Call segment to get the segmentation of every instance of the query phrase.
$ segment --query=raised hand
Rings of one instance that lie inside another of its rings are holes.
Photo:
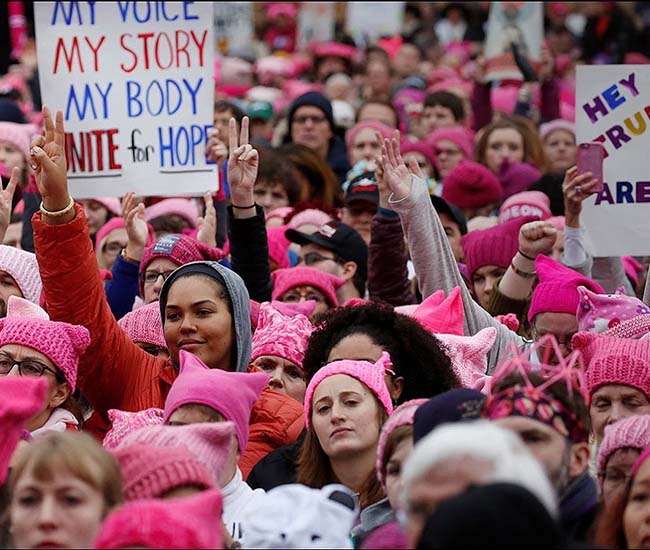
[[[209,136],[207,144],[207,155],[209,160],[217,163],[219,167],[222,167],[228,157],[228,149],[225,143],[221,139],[218,128],[214,128],[209,132]]]
[[[591,171],[584,174],[578,175],[577,167],[573,166],[567,170],[562,186],[564,198],[566,224],[570,227],[579,227],[579,218],[582,208],[582,203],[586,198],[595,193],[594,189],[598,183],[598,179],[593,177]]]
[[[519,236],[519,249],[522,253],[531,258],[536,258],[538,254],[549,254],[552,250],[557,238],[557,229],[552,223],[544,221],[535,221],[524,224],[520,229]]]
[[[400,136],[399,131],[396,130],[391,140],[383,139],[381,157],[379,163],[382,169],[384,181],[392,193],[395,200],[399,200],[405,197],[410,193],[411,183],[411,175],[401,155],[399,140]]]
[[[197,241],[202,242],[212,247],[216,247],[217,216],[213,201],[211,192],[206,192],[203,197],[205,204],[205,209],[204,216],[198,218],[198,224]]]
[[[149,234],[149,230],[145,217],[145,208],[143,203],[138,201],[134,192],[128,192],[123,199],[122,204],[123,219],[125,223],[128,239],[126,250],[127,257],[140,262],[142,258]]]
[[[249,117],[243,117],[240,135],[238,140],[235,118],[231,118],[229,122],[229,144],[228,181],[230,188],[232,205],[240,207],[254,205],[254,196],[253,191],[258,172],[259,158],[258,151],[249,144]]]
[[[14,193],[20,178],[20,168],[14,167],[11,173],[10,179],[7,185],[6,189],[0,190],[0,243],[4,241],[4,237],[10,222],[12,210]]]

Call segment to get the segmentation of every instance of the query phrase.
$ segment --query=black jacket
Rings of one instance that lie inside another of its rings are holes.
[[[278,486],[288,484],[295,483],[297,478],[297,463],[301,446],[307,431],[303,431],[296,442],[279,448],[273,451],[257,463],[247,478],[247,483],[252,489],[261,488],[267,491]]]

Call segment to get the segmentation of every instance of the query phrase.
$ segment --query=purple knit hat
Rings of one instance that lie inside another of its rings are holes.
[[[90,343],[90,333],[85,327],[66,323],[26,317],[8,317],[0,320],[0,348],[8,344],[16,344],[25,346],[40,352],[53,362],[60,371],[73,392],[76,388],[77,370],[80,356],[84,353]]]
[[[145,209],[145,219],[148,223],[152,220],[163,216],[176,215],[186,220],[192,228],[198,227],[198,211],[196,205],[190,200],[182,198],[169,198],[158,202]]]
[[[506,160],[499,167],[498,177],[503,189],[503,198],[506,199],[511,196],[526,190],[534,183],[540,179],[542,174],[536,167],[531,164],[523,162],[516,162],[512,163]]]
[[[111,423],[111,428],[106,434],[102,442],[103,448],[110,449],[118,447],[121,441],[129,434],[134,431],[147,426],[163,424],[163,410],[156,408],[150,408],[136,412],[132,412],[113,409],[108,409],[108,416]]]
[[[308,267],[295,267],[286,269],[277,269],[272,274],[273,283],[272,300],[279,300],[290,290],[299,286],[311,286],[321,291],[326,297],[330,307],[338,307],[339,304],[336,292],[345,282],[343,279],[322,271]]]
[[[166,349],[167,345],[164,337],[160,309],[160,304],[157,302],[153,302],[128,313],[118,321],[119,325],[133,342],[150,344],[157,346],[162,349]]]
[[[482,207],[491,203],[500,201],[503,197],[503,190],[501,184],[495,175],[487,168],[481,164],[470,160],[462,160],[445,178],[441,197],[446,201],[461,209]]]
[[[641,451],[650,445],[650,415],[635,415],[616,421],[615,423],[605,426],[603,439],[598,450],[597,461],[597,473],[603,473],[610,457],[615,451],[625,448],[633,448]]]
[[[377,448],[377,455],[376,468],[379,481],[384,488],[385,486],[385,477],[382,468],[384,457],[385,448],[388,438],[393,431],[399,427],[413,424],[415,413],[418,407],[429,400],[425,398],[411,400],[403,403],[395,409],[383,426],[379,438]]]
[[[386,372],[393,373],[391,360],[388,352],[382,352],[380,359],[374,364],[367,361],[345,360],[335,361],[324,366],[315,373],[306,390],[304,402],[306,428],[310,427],[312,401],[315,390],[322,381],[333,375],[344,374],[354,378],[366,385],[374,394],[383,406],[388,415],[392,414],[393,410],[392,400],[385,379]]]
[[[519,231],[524,224],[538,219],[530,216],[514,218],[509,221],[484,230],[471,231],[462,237],[462,246],[465,253],[465,260],[470,279],[476,270],[484,266],[492,265],[507,269],[510,265],[512,260],[517,253],[519,244]]]
[[[42,290],[42,284],[38,266],[35,254],[28,252],[6,245],[0,245],[0,271],[6,272],[15,280],[25,299],[37,304],[39,303]]]
[[[172,385],[165,402],[164,420],[166,424],[173,412],[181,406],[187,404],[200,404],[208,406],[223,415],[225,419],[234,422],[240,453],[244,452],[247,445],[251,411],[255,402],[268,383],[269,375],[261,373],[228,372],[218,369],[209,369],[202,361],[192,354],[181,349],[179,375]]]

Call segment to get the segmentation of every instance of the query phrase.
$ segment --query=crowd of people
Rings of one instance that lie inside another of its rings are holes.
[[[407,3],[401,34],[361,46],[337,28],[337,40],[297,48],[298,3],[261,3],[257,36],[248,49],[217,56],[213,126],[206,144],[206,157],[218,167],[220,188],[199,197],[101,197],[78,200],[69,192],[62,105],[42,105],[26,3],[9,2],[10,62],[0,80],[0,406],[0,547],[17,548],[587,548],[650,548],[650,295],[647,257],[592,257],[581,220],[583,202],[593,199],[599,180],[576,169],[575,67],[582,63],[645,63],[646,3],[545,3],[545,40],[539,65],[515,56],[522,80],[486,81],[483,51],[488,3],[448,3],[440,12],[429,3]]]

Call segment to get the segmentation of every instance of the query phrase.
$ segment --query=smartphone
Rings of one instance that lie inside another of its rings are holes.
[[[595,192],[601,192],[603,189],[603,163],[605,156],[605,149],[602,143],[598,142],[586,142],[578,145],[577,150],[577,166],[579,175],[589,172],[598,180],[598,185],[591,190]]]

